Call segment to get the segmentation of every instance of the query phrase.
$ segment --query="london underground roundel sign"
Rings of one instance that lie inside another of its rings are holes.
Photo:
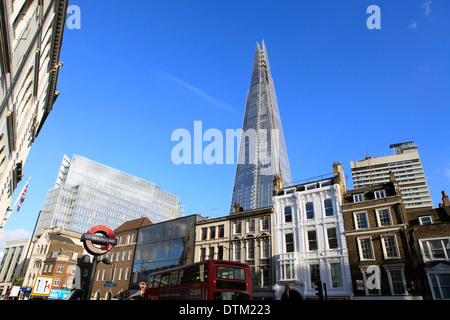
[[[99,225],[92,228],[86,233],[82,234],[81,240],[83,241],[84,247],[90,254],[95,255],[101,255],[107,253],[111,248],[117,244],[117,240],[113,232],[110,228],[103,225]]]

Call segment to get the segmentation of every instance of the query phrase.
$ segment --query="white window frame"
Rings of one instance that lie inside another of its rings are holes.
[[[354,194],[353,197],[353,201],[354,203],[363,202],[364,200],[364,194],[362,193],[358,193],[360,194]]]
[[[401,296],[408,295],[408,293],[406,281],[404,271],[404,266],[402,265],[398,266],[392,265],[385,265],[384,267],[388,276],[388,280],[391,294],[394,296]],[[400,294],[399,293],[395,293],[394,290],[391,272],[393,271],[400,271],[402,279],[403,289],[404,293]]]
[[[375,261],[375,257],[373,245],[372,240],[372,236],[363,236],[357,238],[358,249],[360,261]],[[368,239],[370,244],[371,250],[372,258],[364,258],[362,249],[361,245],[361,241],[363,240],[367,240]]]
[[[446,240],[450,243],[450,237],[440,237],[438,238],[419,239],[419,245],[422,255],[423,261],[425,262],[440,261],[450,261],[450,253],[448,253],[443,242],[441,241]],[[432,256],[432,252],[431,248],[429,244],[430,241],[440,241],[442,250],[443,250],[445,258],[433,258]],[[428,254],[428,258],[427,255],[425,251],[426,250]]]
[[[374,191],[374,195],[375,199],[381,199],[386,198],[386,191],[383,189],[381,190]]]
[[[434,220],[432,215],[426,215],[422,216],[419,216],[418,218],[420,225],[423,225],[434,224]],[[425,222],[424,223],[424,219],[429,219],[430,221],[429,223]]]
[[[393,223],[391,211],[389,207],[386,208],[376,209],[376,215],[377,223],[379,227],[389,226],[393,225]],[[382,225],[381,223],[380,214],[382,211],[386,211],[387,209],[389,221],[389,224],[386,224]]]
[[[369,229],[370,227],[369,221],[368,218],[367,211],[356,211],[358,212],[353,212],[354,226],[356,230],[362,230]],[[365,217],[367,224],[367,228],[363,228],[358,226],[358,223],[357,216],[363,214]]]
[[[380,236],[382,247],[384,259],[387,260],[397,259],[401,258],[400,255],[397,239],[396,234],[394,233],[392,234],[385,234]],[[391,257],[388,256],[387,253],[385,241],[388,238],[393,238],[394,242],[395,249],[396,251],[396,255]]]

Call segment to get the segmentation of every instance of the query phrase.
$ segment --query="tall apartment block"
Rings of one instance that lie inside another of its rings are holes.
[[[418,151],[418,147],[412,141],[390,145],[390,147],[393,151],[393,154],[388,156],[373,158],[367,155],[365,159],[351,162],[351,168],[353,179],[354,188],[362,188],[381,184],[389,182],[389,172],[392,171],[400,187],[402,198],[406,209],[424,208],[433,207],[433,204]]]
[[[73,155],[71,160],[65,154],[58,175],[54,188],[49,190],[36,228],[36,235],[42,234],[45,228],[60,226],[68,230],[82,233],[86,232],[95,225],[105,225],[114,230],[126,221],[147,217],[154,223],[180,217],[180,202],[179,198],[161,189],[152,183],[117,170],[78,155]]]
[[[52,108],[59,93],[56,89],[59,71],[61,67],[60,56],[67,10],[68,0],[46,0],[42,1],[26,0],[0,0],[0,150],[0,228],[4,225],[4,220],[14,208],[10,208],[14,192],[23,175],[22,171],[30,150]]]
[[[235,176],[230,212],[233,212],[235,203],[239,203],[245,210],[267,207],[272,205],[273,178],[278,175],[283,181],[284,185],[289,185],[292,181],[279,110],[277,101],[266,48],[263,40],[261,48],[257,42],[252,72],[250,88],[247,94],[247,98],[242,130],[238,160]]]

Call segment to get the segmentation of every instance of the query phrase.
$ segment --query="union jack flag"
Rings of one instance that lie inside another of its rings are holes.
[[[25,199],[26,193],[27,193],[28,183],[27,183],[21,196],[20,199],[16,213],[19,211],[22,206]]]

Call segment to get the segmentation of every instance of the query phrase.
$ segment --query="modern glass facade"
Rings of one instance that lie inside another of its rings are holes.
[[[236,201],[246,210],[265,207],[272,205],[273,180],[276,175],[282,178],[284,185],[290,185],[292,181],[279,110],[269,64],[266,47],[263,40],[261,49],[257,42],[250,87],[247,97],[237,166],[231,204],[231,212]]]
[[[180,203],[179,198],[162,190],[152,183],[98,163],[74,154],[71,160],[65,155],[62,163],[54,189],[49,190],[36,230],[36,234],[41,234],[45,228],[60,226],[72,231],[84,233],[97,224],[105,225],[114,230],[126,221],[147,217],[154,223],[180,217]]]
[[[205,219],[199,215],[192,215],[143,227],[139,229],[138,237],[136,245],[135,255],[133,267],[132,278],[130,285],[130,289],[136,289],[141,281],[147,281],[148,275],[152,272],[187,264],[194,262],[195,228],[195,222]]]

